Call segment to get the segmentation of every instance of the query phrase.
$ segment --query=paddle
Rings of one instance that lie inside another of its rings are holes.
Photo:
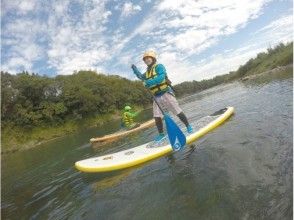
[[[164,119],[166,127],[169,140],[172,147],[174,151],[177,151],[182,149],[186,143],[186,137],[178,126],[168,114],[164,112],[162,108],[158,102],[153,94],[148,90],[149,92],[153,97],[153,99],[157,105],[164,116]]]

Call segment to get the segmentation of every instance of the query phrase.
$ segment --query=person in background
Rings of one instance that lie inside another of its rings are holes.
[[[138,114],[138,112],[132,112],[132,108],[128,105],[124,107],[124,111],[122,117],[122,127],[124,127],[129,130],[130,129],[132,129],[139,126],[139,123],[135,123],[134,120],[134,119]]]
[[[168,111],[170,111],[179,117],[179,119],[185,124],[188,133],[192,133],[193,129],[179,105],[176,99],[173,91],[171,88],[170,81],[167,76],[166,70],[163,64],[157,64],[156,53],[153,51],[146,51],[143,56],[143,60],[147,67],[146,71],[143,75],[133,63],[132,67],[133,71],[136,76],[140,79],[144,81],[144,86],[148,88],[154,96],[160,106]],[[153,114],[157,128],[159,133],[154,140],[158,142],[162,140],[165,136],[163,129],[163,123],[162,121],[163,115],[155,101],[153,103]]]

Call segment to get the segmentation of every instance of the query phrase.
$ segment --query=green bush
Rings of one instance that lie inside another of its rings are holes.
[[[143,86],[141,82],[131,81],[118,76],[108,76],[91,71],[79,71],[72,75],[62,76],[58,76],[51,78],[25,72],[16,75],[12,75],[8,73],[1,72],[2,82],[1,80],[2,91],[1,95],[2,101],[1,118],[4,126],[8,123],[23,127],[23,126],[30,127],[44,125],[53,125],[65,122],[66,120],[79,119],[95,115],[100,115],[110,113],[123,108],[124,104],[135,105],[145,105],[150,103],[150,97]]]

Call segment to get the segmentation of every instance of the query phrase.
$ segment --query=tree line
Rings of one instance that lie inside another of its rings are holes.
[[[7,124],[30,128],[35,126],[52,125],[57,125],[69,120],[74,120],[93,115],[111,113],[116,110],[120,110],[126,105],[146,105],[150,103],[151,97],[146,90],[140,81],[132,81],[116,75],[109,75],[109,76],[91,71],[80,71],[70,75],[59,75],[53,78],[33,73],[24,72],[14,75],[1,71],[1,111],[2,127]],[[259,53],[256,58],[250,60],[236,71],[206,80],[198,81],[184,82],[174,86],[177,96],[181,96],[201,91],[211,87],[243,77],[248,74],[259,73],[280,66],[286,65],[292,63],[293,51],[292,49],[293,43],[286,44],[280,44],[274,48],[269,48],[267,52]]]
[[[16,75],[12,75],[6,72],[1,72],[1,97],[2,101],[1,110],[1,114],[2,124],[8,123],[12,123],[17,126],[28,127],[43,125],[54,125],[62,123],[67,120],[71,120],[80,119],[92,115],[110,113],[118,109],[122,109],[126,104],[131,105],[145,105],[150,103],[150,97],[140,81],[133,81],[117,76],[112,75],[108,76],[91,71],[80,71],[71,75],[59,76],[52,78],[32,73],[24,72]]]

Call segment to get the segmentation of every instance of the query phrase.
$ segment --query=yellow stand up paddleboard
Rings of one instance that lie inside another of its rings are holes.
[[[75,163],[75,167],[79,170],[85,172],[104,172],[118,170],[131,167],[157,158],[165,155],[173,151],[172,146],[168,143],[163,144],[160,146],[155,146],[154,141],[146,144],[126,150],[115,153],[97,157],[95,157],[79,161]],[[227,120],[234,112],[234,107],[227,107],[216,112],[203,118],[211,119],[208,123],[204,120],[200,122],[200,128],[192,134],[187,134],[186,139],[187,144],[190,144],[194,142],[198,139],[217,127]]]

